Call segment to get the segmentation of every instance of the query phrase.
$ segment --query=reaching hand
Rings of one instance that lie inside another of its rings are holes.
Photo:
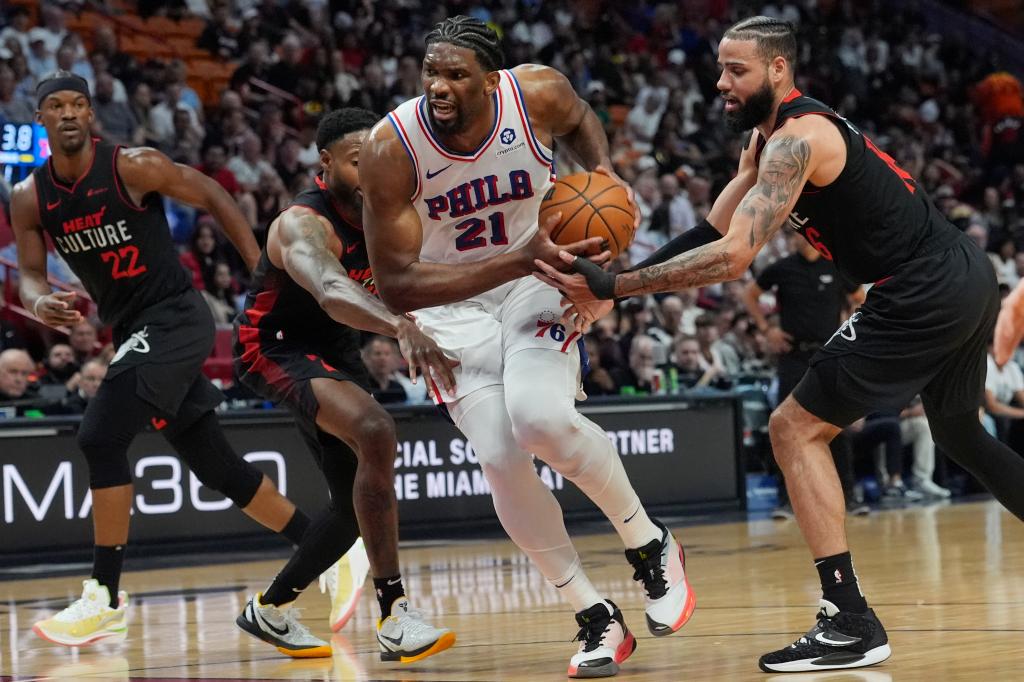
[[[535,277],[561,291],[563,295],[573,303],[579,304],[614,298],[615,276],[590,261],[563,251],[559,254],[564,263],[570,265],[575,272],[574,274],[563,273],[539,260],[534,263],[541,272],[533,272]]]
[[[641,212],[635,200],[635,193],[631,186],[627,183],[613,171],[600,164],[592,171],[609,177],[626,190],[628,200],[633,211],[634,217],[634,223],[633,228],[635,233],[639,227],[641,219]]]
[[[589,332],[594,322],[608,314],[614,307],[614,301],[604,300],[585,303],[573,303],[570,299],[563,297],[561,304],[569,306],[563,311],[562,320],[567,325],[572,325],[575,331],[581,334],[585,334]]]
[[[1002,368],[1010,359],[1024,336],[1024,291],[1017,287],[1003,300],[998,317],[994,335],[993,357],[998,367]]]
[[[78,294],[74,292],[55,291],[38,299],[34,305],[33,313],[46,324],[54,327],[64,325],[69,326],[75,324],[83,319],[81,313],[72,307]]]
[[[423,333],[411,319],[405,317],[398,325],[396,337],[402,355],[407,362],[410,380],[415,384],[417,380],[417,372],[428,379],[433,376],[438,377],[448,395],[454,395],[456,383],[452,369],[460,363],[447,357],[433,339]]]
[[[610,261],[611,257],[610,251],[601,251],[603,239],[599,237],[595,237],[579,241],[566,245],[555,244],[550,237],[551,230],[558,226],[562,216],[562,212],[556,212],[548,217],[531,239],[521,250],[524,266],[527,271],[532,271],[534,262],[539,260],[554,268],[565,271],[569,270],[568,264],[561,259],[559,254],[564,251],[574,255],[581,254],[595,254],[587,257],[595,262],[602,263]]]

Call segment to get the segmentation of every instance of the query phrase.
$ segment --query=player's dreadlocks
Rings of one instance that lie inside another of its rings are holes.
[[[759,55],[767,62],[779,55],[785,58],[789,65],[791,70],[796,70],[797,48],[794,26],[789,22],[765,16],[756,16],[741,21],[731,27],[725,32],[724,37],[732,40],[745,41],[755,41]]]
[[[446,43],[472,50],[483,68],[488,71],[494,71],[504,67],[504,59],[500,39],[495,31],[482,21],[471,16],[459,15],[447,19],[435,25],[432,31],[424,38],[427,46],[438,43]]]

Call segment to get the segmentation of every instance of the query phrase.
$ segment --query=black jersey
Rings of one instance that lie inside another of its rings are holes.
[[[847,295],[855,290],[839,276],[834,264],[823,258],[810,262],[799,253],[794,253],[766,267],[756,279],[757,285],[764,290],[776,289],[776,296],[780,317],[780,326],[784,332],[790,334],[795,342],[823,342],[832,335],[840,321]]]
[[[155,193],[145,196],[142,206],[137,206],[130,198],[117,172],[116,159],[120,147],[93,139],[93,164],[73,185],[66,185],[55,176],[52,159],[33,172],[42,226],[55,242],[58,251],[98,305],[100,320],[116,328],[128,322],[142,310],[163,300],[179,295],[191,287],[191,281],[180,262],[172,240],[160,196]]]
[[[903,263],[950,248],[962,235],[938,210],[915,180],[855,127],[823,103],[803,95],[795,89],[782,103],[777,114],[776,131],[789,119],[812,114],[824,115],[836,125],[846,144],[847,156],[845,165],[839,176],[826,187],[816,187],[808,181],[789,218],[790,225],[798,231],[849,280],[858,283],[876,282],[889,276]],[[758,162],[766,141],[759,137],[756,157]]]
[[[313,296],[291,278],[286,271],[272,264],[265,247],[253,276],[253,283],[247,296],[244,311],[237,320],[239,342],[244,344],[285,342],[294,341],[310,347],[329,357],[329,347],[359,346],[360,335],[358,331],[335,321],[323,310]],[[361,229],[347,222],[337,209],[333,198],[321,179],[316,177],[317,187],[300,193],[290,206],[303,206],[311,209],[329,221],[342,244],[342,251],[339,258],[349,277],[376,296],[376,290]]]

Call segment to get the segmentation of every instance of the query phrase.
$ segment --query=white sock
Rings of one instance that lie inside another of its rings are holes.
[[[603,599],[594,587],[584,572],[578,554],[574,559],[568,571],[557,578],[548,580],[559,593],[561,597],[570,603],[576,612],[583,611],[598,603],[604,603]]]

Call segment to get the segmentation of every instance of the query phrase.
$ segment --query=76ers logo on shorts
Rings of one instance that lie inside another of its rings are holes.
[[[546,310],[541,313],[536,322],[537,330],[535,334],[535,338],[543,338],[548,337],[555,342],[560,345],[560,350],[565,353],[567,349],[578,336],[577,332],[568,332],[565,326],[559,322],[560,316],[552,311]]]

